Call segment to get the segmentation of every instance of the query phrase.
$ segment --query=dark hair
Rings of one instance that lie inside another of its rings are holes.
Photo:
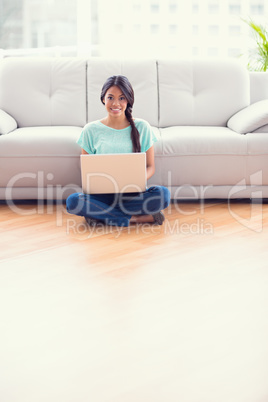
[[[107,79],[102,88],[101,94],[100,98],[102,103],[104,104],[104,100],[106,92],[110,87],[115,86],[119,87],[122,92],[127,100],[127,107],[125,111],[126,117],[130,124],[132,129],[131,132],[131,137],[133,149],[133,152],[141,152],[140,137],[139,132],[136,127],[132,115],[132,109],[134,102],[134,91],[127,77],[120,75],[112,76]]]

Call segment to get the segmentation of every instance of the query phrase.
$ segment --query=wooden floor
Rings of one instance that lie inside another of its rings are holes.
[[[186,203],[173,204],[165,211],[166,219],[164,226],[143,225],[120,229],[108,227],[93,230],[85,226],[83,219],[66,214],[64,205],[21,204],[0,206],[1,239],[0,264],[0,402],[268,402],[268,204],[241,202]]]

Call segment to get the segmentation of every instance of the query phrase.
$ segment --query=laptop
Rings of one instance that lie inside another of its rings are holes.
[[[146,174],[146,153],[126,153],[124,154],[84,154],[80,155],[81,167],[82,189],[84,193],[89,194],[120,193],[141,192],[146,190],[147,181]]]

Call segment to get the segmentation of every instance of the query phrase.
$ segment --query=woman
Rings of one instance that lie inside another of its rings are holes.
[[[108,78],[104,84],[101,93],[101,101],[105,106],[108,115],[101,120],[95,121],[87,124],[82,131],[81,135],[77,142],[81,146],[83,154],[146,152],[146,165],[147,179],[153,176],[155,169],[153,143],[158,140],[147,122],[141,119],[132,119],[132,109],[134,101],[134,91],[126,76],[119,75]],[[120,226],[127,226],[131,223],[142,223],[149,222],[161,225],[165,218],[161,210],[167,207],[170,201],[170,194],[167,188],[160,186],[149,187],[145,192],[126,194],[98,194],[91,195],[80,193],[73,194],[67,198],[66,204],[68,213],[84,216],[88,224],[93,225],[99,223]]]

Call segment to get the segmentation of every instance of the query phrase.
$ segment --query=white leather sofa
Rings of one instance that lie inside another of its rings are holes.
[[[100,100],[100,92],[105,79],[112,75],[122,74],[127,76],[134,87],[135,99],[133,115],[147,120],[153,127],[159,138],[155,146],[156,173],[148,183],[169,186],[173,199],[219,198],[241,198],[268,197],[268,75],[264,73],[250,73],[237,62],[140,60],[123,62],[117,60],[66,58],[5,58],[0,61],[0,200],[33,199],[66,199],[68,195],[81,189],[79,156],[81,148],[75,143],[85,123],[104,117],[106,111]]]

